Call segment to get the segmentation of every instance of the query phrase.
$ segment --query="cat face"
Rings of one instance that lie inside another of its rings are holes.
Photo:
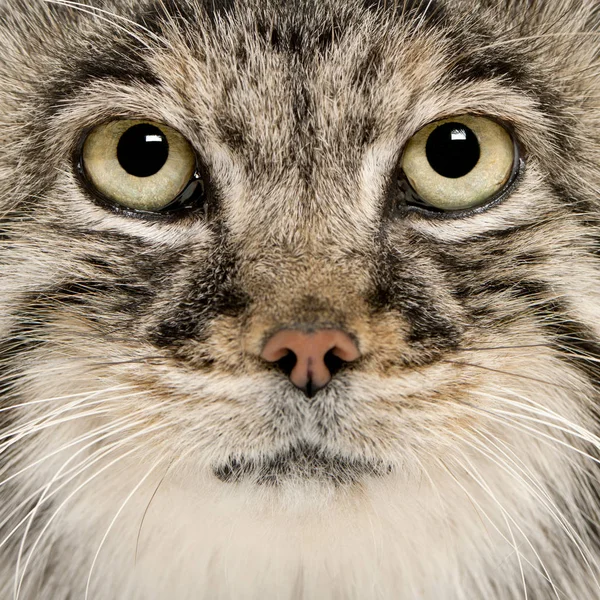
[[[598,135],[596,10],[591,1],[527,6],[521,2],[326,2],[278,3],[120,2],[80,4],[62,2],[0,5],[0,45],[7,60],[0,68],[0,195],[3,211],[0,248],[3,471],[7,501],[0,532],[11,551],[6,573],[20,553],[16,584],[27,595],[35,582],[55,597],[81,589],[102,536],[91,546],[78,539],[108,529],[122,510],[138,524],[154,488],[164,485],[161,509],[146,528],[151,536],[173,524],[170,547],[193,548],[201,564],[231,564],[219,532],[206,533],[213,514],[247,528],[258,513],[292,568],[288,581],[307,568],[306,598],[326,592],[302,558],[313,548],[302,536],[328,514],[337,537],[355,519],[357,548],[370,514],[385,524],[375,535],[386,549],[384,564],[365,562],[382,574],[382,596],[360,589],[356,597],[461,597],[456,572],[484,597],[520,597],[524,576],[534,590],[573,589],[579,598],[594,598],[595,534],[581,512],[596,513],[594,478],[599,298],[597,244]],[[161,553],[149,552],[143,576],[119,569],[108,557],[97,562],[105,578],[91,587],[102,598],[113,597],[108,578],[131,597],[160,598],[199,586],[184,577],[156,579],[150,572]],[[466,173],[433,174],[434,132],[448,144],[476,138],[476,155]],[[69,589],[40,571],[41,557],[60,547],[52,566],[73,543],[84,548]],[[125,157],[141,150],[139,139],[163,145],[163,163],[124,174]],[[277,562],[255,530],[240,547],[258,553],[254,571]],[[297,555],[287,544],[274,510],[303,541]],[[202,505],[203,534],[196,530],[190,502]],[[350,564],[359,564],[358,553],[337,551]],[[170,510],[187,515],[188,532]],[[431,584],[426,556],[439,579]],[[495,566],[506,561],[506,574],[499,576]],[[202,589],[222,589],[202,578]],[[174,174],[164,177],[167,155]]]

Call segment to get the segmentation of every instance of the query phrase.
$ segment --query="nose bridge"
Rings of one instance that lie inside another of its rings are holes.
[[[354,309],[358,300],[369,289],[370,281],[369,265],[363,259],[332,245],[325,245],[317,250],[304,247],[286,248],[277,247],[251,255],[247,254],[242,268],[245,287],[254,299],[258,312],[271,316],[277,321],[302,322],[308,325],[328,322],[330,326]]]
[[[360,165],[348,165],[345,174],[337,157],[330,156],[322,160],[330,163],[328,167],[315,168],[308,182],[305,171],[288,164],[285,167],[285,178],[280,177],[281,166],[273,165],[271,175],[264,174],[256,180],[239,202],[226,202],[223,216],[227,224],[230,235],[236,242],[255,249],[283,248],[295,252],[323,252],[327,247],[350,250],[357,247],[366,248],[377,231],[379,220],[378,204],[357,191],[355,184],[351,185],[360,170]],[[296,145],[294,151],[300,152]]]
[[[364,323],[367,312],[366,297],[369,287],[369,267],[361,260],[332,249],[324,255],[297,249],[272,247],[267,249],[263,248],[253,256],[246,254],[241,271],[242,283],[251,300],[251,306],[244,324],[245,348],[253,354],[260,354],[268,337],[281,330],[296,330],[308,333],[316,331],[338,329],[358,336],[357,327]],[[325,338],[313,338],[310,343],[321,343]]]
[[[329,384],[334,376],[360,357],[360,323],[364,323],[365,309],[361,287],[366,276],[365,269],[356,259],[337,250],[312,252],[296,247],[292,250],[277,248],[263,249],[246,263],[245,278],[253,300],[252,308],[244,327],[245,350],[264,361],[287,376],[292,384],[310,397]]]

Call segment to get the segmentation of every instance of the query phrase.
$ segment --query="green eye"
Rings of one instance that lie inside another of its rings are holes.
[[[196,169],[196,154],[183,136],[171,128],[154,122],[133,120],[116,120],[96,127],[89,133],[83,144],[82,165],[89,182],[105,197],[123,207],[137,211],[157,212],[166,208],[178,198],[192,180]]]
[[[460,211],[482,206],[504,189],[515,173],[518,165],[515,143],[506,129],[493,120],[483,117],[463,115],[439,121],[425,126],[410,139],[405,149],[401,164],[406,179],[422,203],[443,211]]]

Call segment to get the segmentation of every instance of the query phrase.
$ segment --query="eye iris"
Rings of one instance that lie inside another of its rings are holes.
[[[480,148],[478,140],[472,130],[462,123],[454,122],[448,122],[439,126],[430,134],[426,144],[426,156],[431,167],[440,175],[447,178],[459,178],[468,174],[478,163],[480,156]]]
[[[154,175],[160,171],[167,161],[169,153],[169,145],[165,134],[156,126],[142,123],[132,126],[120,138],[117,148],[117,158],[122,168],[131,175],[138,177],[148,177]]]

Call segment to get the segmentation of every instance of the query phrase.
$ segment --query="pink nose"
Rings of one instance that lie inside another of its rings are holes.
[[[325,329],[309,333],[296,330],[282,330],[273,335],[266,343],[261,353],[261,357],[269,362],[279,362],[283,370],[287,372],[292,383],[310,397],[329,383],[333,375],[332,371],[338,370],[340,363],[354,361],[360,357],[360,353],[356,345],[349,335],[340,330],[332,329]]]

